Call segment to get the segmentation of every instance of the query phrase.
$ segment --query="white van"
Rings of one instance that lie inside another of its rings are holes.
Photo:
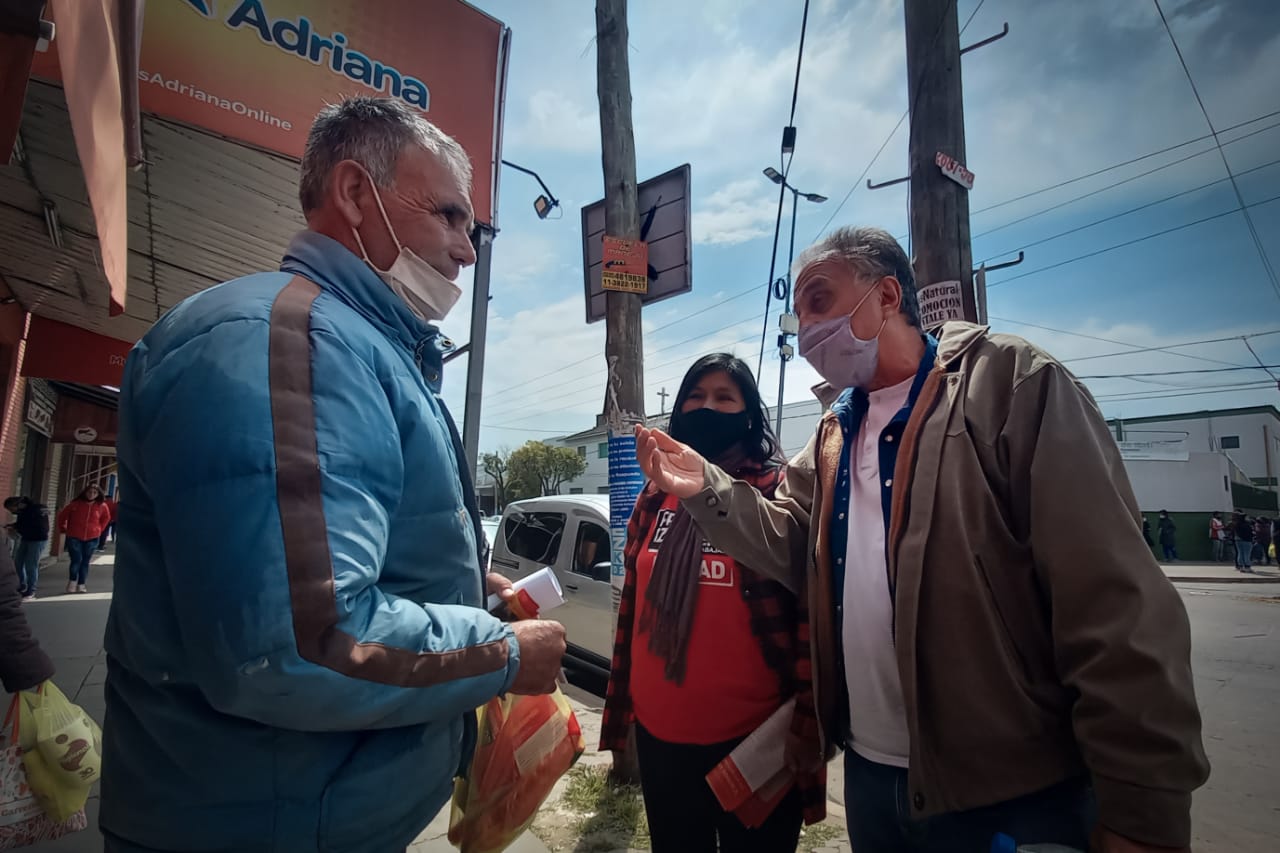
[[[566,603],[546,616],[565,625],[570,656],[597,674],[607,674],[610,668],[614,635],[608,495],[561,495],[533,498],[512,503],[505,510],[491,556],[490,569],[517,580],[547,565],[553,569],[565,594]]]

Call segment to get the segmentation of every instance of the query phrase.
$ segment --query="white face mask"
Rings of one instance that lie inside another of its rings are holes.
[[[366,171],[383,221],[399,250],[399,254],[388,270],[381,270],[370,260],[357,230],[353,228],[353,234],[361,250],[362,258],[414,314],[426,322],[438,322],[443,320],[460,298],[462,291],[457,285],[447,279],[432,266],[400,242],[387,216],[376,185]]]

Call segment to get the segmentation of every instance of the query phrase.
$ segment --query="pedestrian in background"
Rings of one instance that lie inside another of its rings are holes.
[[[98,541],[110,518],[110,511],[98,500],[101,490],[97,485],[89,485],[57,515],[57,531],[66,536],[66,549],[70,559],[69,578],[66,591],[70,593],[86,593],[90,561],[97,547]]]
[[[41,559],[48,546],[50,523],[47,507],[24,496],[14,496],[5,500],[4,507],[15,516],[15,522],[8,527],[19,539],[13,556],[19,579],[19,587],[23,600],[36,599]]]
[[[1273,525],[1271,520],[1264,516],[1258,516],[1255,522],[1254,531],[1254,563],[1269,566],[1271,561],[1270,554],[1270,549],[1273,539]]]
[[[1154,548],[1154,543],[1152,537],[1151,525],[1148,519],[1144,514],[1142,517],[1142,533],[1144,540],[1149,548]]]
[[[625,576],[602,726],[600,749],[625,751],[629,726],[634,721],[642,790],[654,852],[790,853],[796,849],[803,818],[814,822],[824,817],[825,786],[815,773],[805,774],[759,828],[749,829],[720,806],[705,777],[793,696],[798,704],[791,726],[804,732],[797,744],[817,744],[816,719],[808,670],[807,614],[797,596],[778,582],[761,577],[709,543],[676,498],[649,482],[641,494],[630,521],[625,554]],[[717,353],[698,359],[685,375],[674,402],[669,432],[746,484],[772,498],[785,465],[749,366],[731,354]]]
[[[711,544],[808,599],[814,688],[823,749],[845,746],[846,815],[853,850],[923,853],[988,850],[997,831],[1023,842],[1132,853],[1187,849],[1192,836],[1191,794],[1208,776],[1190,661],[1191,633],[1182,600],[1140,537],[1140,513],[1115,442],[1092,396],[1061,363],[1024,340],[964,322],[946,322],[936,337],[923,332],[913,270],[903,248],[882,228],[838,228],[802,254],[794,266],[800,352],[827,382],[815,390],[827,410],[771,500],[660,430],[637,429],[639,464],[659,489],[677,496]]]
[[[510,581],[484,573],[479,508],[458,430],[441,397],[445,341],[438,327],[462,293],[453,280],[474,261],[470,158],[460,145],[399,99],[358,96],[324,107],[309,132],[300,168],[300,201],[307,227],[291,240],[279,270],[250,275],[193,295],[159,319],[128,356],[120,392],[119,471],[121,490],[115,584],[105,642],[108,659],[100,825],[107,853],[297,851],[352,853],[403,851],[446,803],[475,751],[478,707],[503,694],[545,694],[554,690],[566,644],[561,624],[533,619],[507,624],[484,610],[485,590],[510,598]]]
[[[1158,527],[1157,531],[1165,562],[1175,562],[1178,558],[1176,543],[1176,526],[1170,517],[1167,511],[1163,510],[1159,513]]]
[[[1220,512],[1215,512],[1211,515],[1209,536],[1211,541],[1212,554],[1215,562],[1222,562],[1224,553],[1226,531],[1224,522],[1222,520]]]
[[[1236,552],[1236,567],[1238,571],[1245,573],[1253,573],[1251,562],[1254,534],[1254,527],[1252,521],[1243,513],[1237,510],[1233,523]]]
[[[100,496],[100,500],[107,509],[109,513],[108,522],[101,534],[98,541],[98,550],[104,549],[109,541],[114,538],[115,525],[118,511],[118,501],[117,496],[107,496],[104,491]]]

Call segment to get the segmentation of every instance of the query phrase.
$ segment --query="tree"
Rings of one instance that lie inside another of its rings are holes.
[[[481,464],[484,471],[493,481],[495,485],[495,510],[500,513],[504,510],[510,495],[510,490],[513,485],[510,467],[510,458],[512,453],[508,448],[503,448],[498,451],[483,454],[481,458]]]
[[[528,491],[535,495],[552,495],[559,494],[560,485],[579,476],[586,470],[586,462],[574,449],[553,446],[540,441],[530,441],[509,455],[506,478],[508,483],[513,485],[513,492],[518,481],[520,492]]]

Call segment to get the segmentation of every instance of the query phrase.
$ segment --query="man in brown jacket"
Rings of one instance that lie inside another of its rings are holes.
[[[811,606],[814,684],[824,741],[806,758],[795,748],[791,760],[803,766],[845,747],[846,803],[852,847],[859,851],[987,851],[998,832],[1021,844],[1055,843],[1113,853],[1189,848],[1191,792],[1208,777],[1189,661],[1189,625],[1181,601],[1142,540],[1140,516],[1114,441],[1090,395],[1061,364],[1025,341],[964,323],[947,323],[936,338],[921,332],[912,266],[895,239],[880,229],[842,228],[805,252],[795,264],[801,352],[828,382],[814,390],[829,407],[807,447],[791,462],[775,500],[769,501],[659,431],[638,430],[641,467],[660,489],[679,495],[710,541],[737,559],[807,594]]]

